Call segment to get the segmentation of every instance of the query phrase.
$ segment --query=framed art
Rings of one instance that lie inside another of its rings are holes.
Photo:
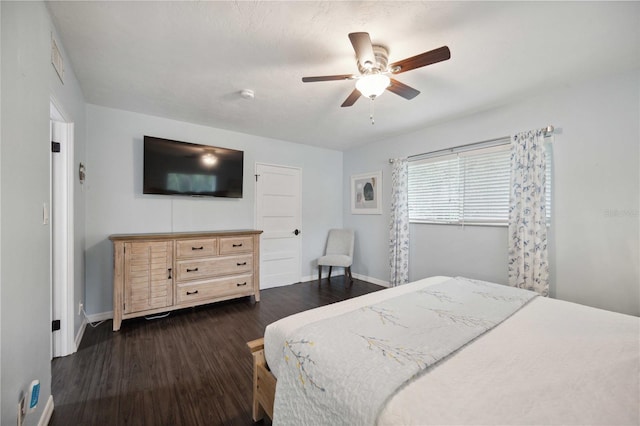
[[[351,176],[351,210],[352,214],[382,214],[382,171],[361,174]]]

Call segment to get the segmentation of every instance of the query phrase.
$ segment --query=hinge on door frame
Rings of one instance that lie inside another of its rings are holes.
[[[61,152],[61,143],[59,142],[51,141],[51,150],[53,153],[57,153]]]
[[[52,323],[52,332],[53,332],[57,331],[61,329],[61,321],[59,320],[53,320]]]
[[[258,181],[258,177],[261,175],[258,174],[253,175],[255,176],[256,182]]]

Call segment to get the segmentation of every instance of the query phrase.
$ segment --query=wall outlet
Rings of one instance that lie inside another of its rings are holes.
[[[78,314],[79,316],[82,312],[83,308],[83,303],[81,302],[79,302],[78,309]]]

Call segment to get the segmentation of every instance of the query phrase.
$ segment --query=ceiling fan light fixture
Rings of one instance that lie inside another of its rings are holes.
[[[356,87],[362,95],[371,99],[374,99],[382,94],[390,84],[390,79],[387,75],[379,73],[375,73],[373,74],[368,74],[363,76],[356,81]]]
[[[218,160],[216,156],[210,153],[205,153],[201,158],[202,163],[207,167],[211,167],[215,165],[216,164]]]

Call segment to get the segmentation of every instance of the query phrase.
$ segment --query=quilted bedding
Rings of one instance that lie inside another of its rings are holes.
[[[377,420],[379,425],[478,424],[587,424],[636,425],[640,423],[640,322],[638,318],[551,299],[537,297],[501,324],[476,339],[410,382],[386,401]],[[447,280],[447,276],[431,278],[294,315],[269,325],[265,333],[265,355],[272,371],[277,377],[282,376],[280,359],[286,336],[307,324],[342,314]],[[353,415],[358,418],[351,424],[371,424],[371,413],[376,408],[369,407]],[[292,419],[297,424],[310,424],[302,417]],[[331,418],[325,418],[317,424],[332,424]],[[351,392],[363,395],[362,389],[352,388]]]

